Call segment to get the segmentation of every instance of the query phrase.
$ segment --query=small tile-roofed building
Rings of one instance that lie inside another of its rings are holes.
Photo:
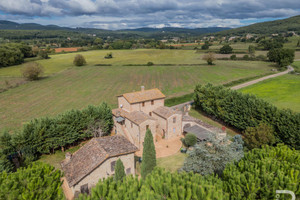
[[[118,108],[113,110],[114,128],[116,134],[120,134],[125,136],[125,137],[139,148],[141,148],[143,144],[146,130],[150,129],[153,135],[153,138],[164,138],[168,139],[182,134],[182,114],[174,111],[170,108],[164,106],[164,101],[166,96],[157,88],[153,89],[145,90],[143,86],[142,86],[140,91],[130,93],[126,93],[122,95],[118,96]]]
[[[77,151],[73,154],[67,153],[66,155],[66,159],[61,162],[61,168],[64,173],[67,184],[69,188],[74,195],[79,193],[88,191],[92,187],[96,185],[100,179],[105,178],[114,174],[115,173],[114,169],[116,161],[120,158],[124,165],[126,174],[135,174],[134,153],[138,150],[135,145],[134,145],[123,136],[121,135],[114,135],[116,136],[111,136],[95,138],[92,139]]]

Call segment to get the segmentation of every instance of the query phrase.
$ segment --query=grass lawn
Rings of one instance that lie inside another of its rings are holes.
[[[222,128],[224,126],[226,127],[226,131],[228,135],[233,136],[237,134],[239,134],[241,133],[236,130],[230,127],[226,126],[223,124],[208,117],[202,113],[198,111],[193,108],[192,108],[189,113],[189,115],[198,119],[202,120],[202,121],[215,127]]]
[[[70,109],[81,109],[90,104],[98,105],[104,100],[114,107],[116,107],[117,103],[116,95],[136,90],[140,90],[140,86],[143,85],[147,88],[158,88],[169,97],[179,96],[193,92],[195,85],[199,83],[206,83],[221,84],[242,78],[268,73],[272,67],[269,63],[245,61],[241,62],[231,61],[217,61],[216,65],[210,66],[204,64],[197,66],[117,66],[95,66],[73,67],[55,75],[36,82],[31,82],[9,90],[5,92],[0,93],[0,129],[6,128],[9,130],[20,128],[22,124],[34,118],[45,116],[52,116],[63,112]]]
[[[183,166],[184,161],[187,156],[187,154],[179,152],[177,152],[177,153],[171,156],[166,157],[162,158],[157,158],[157,166],[163,168],[164,168],[169,171],[174,172],[176,171]]]
[[[300,76],[298,75],[292,75],[288,74],[286,75],[274,78],[267,80],[264,81],[242,89],[240,91],[244,93],[250,93],[255,95],[275,105],[280,108],[288,108],[294,111],[299,112],[300,112]]]

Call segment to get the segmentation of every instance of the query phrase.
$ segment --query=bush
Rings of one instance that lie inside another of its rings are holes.
[[[39,57],[43,59],[48,59],[49,58],[48,54],[46,50],[40,50],[38,54]]]
[[[215,174],[221,175],[227,163],[238,161],[244,156],[243,149],[243,142],[240,136],[235,138],[234,142],[231,142],[229,137],[224,138],[221,143],[214,135],[205,141],[200,142],[196,144],[192,150],[188,152],[188,156],[185,160],[182,170],[189,172],[191,171],[195,173],[199,173],[202,175]]]
[[[206,43],[200,47],[202,48],[200,49],[204,50],[208,50],[209,49],[209,45],[210,44]]]
[[[274,129],[274,134],[277,140],[297,149],[300,149],[300,113],[295,113],[290,110],[282,110],[269,103],[250,94],[244,94],[240,92],[227,89],[222,86],[214,86],[210,84],[204,85],[206,86],[197,85],[194,92],[194,104],[196,108],[223,121],[228,124],[235,127],[241,131],[245,130],[249,127],[256,127],[262,121],[271,125]]]
[[[33,80],[37,80],[43,75],[44,71],[43,66],[41,64],[34,62],[28,62],[30,63],[26,63],[21,69],[21,72],[23,76],[24,77],[28,80],[33,81]]]
[[[259,55],[255,58],[258,60],[265,61],[267,60],[267,57],[263,55]]]
[[[268,53],[267,55],[269,59],[269,61],[274,62],[275,62],[281,67],[285,67],[293,63],[295,55],[295,51],[291,49],[286,49],[278,48],[276,49],[271,49]]]
[[[194,146],[197,142],[197,138],[195,134],[191,133],[187,133],[184,138],[183,144],[184,142],[185,146],[189,147],[192,146]]]
[[[234,54],[235,55],[231,55],[230,58],[232,60],[237,60],[237,56]]]
[[[153,66],[155,64],[153,62],[149,62],[148,61],[147,66]]]
[[[274,132],[273,128],[269,125],[265,123],[260,123],[258,126],[254,127],[247,127],[247,129],[243,132],[244,138],[246,145],[249,149],[258,148],[262,146],[263,145],[272,145],[275,143],[275,139]]]
[[[215,55],[213,52],[209,52],[209,53],[204,55],[202,59],[208,62],[206,63],[209,65],[213,65],[213,62],[216,60]]]
[[[249,54],[248,56],[247,54],[243,56],[243,60],[249,60]]]
[[[233,48],[228,44],[226,44],[221,48],[220,49],[220,53],[223,54],[229,54],[233,52]]]
[[[74,59],[73,64],[76,66],[82,66],[86,64],[86,60],[85,60],[84,56],[80,55],[82,54],[77,54]]]
[[[60,170],[56,170],[53,166],[40,162],[33,163],[26,168],[19,168],[16,172],[12,173],[8,173],[4,172],[0,173],[0,199],[12,199],[16,200],[31,199],[47,199],[49,200],[64,199],[63,191],[61,187],[62,183],[61,179],[62,175]]]
[[[110,59],[114,57],[113,56],[111,52],[109,54],[108,52],[104,58],[106,59]]]

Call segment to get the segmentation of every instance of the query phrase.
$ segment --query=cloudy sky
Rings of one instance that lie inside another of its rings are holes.
[[[300,0],[0,0],[0,20],[9,20],[24,23],[28,23],[53,24],[61,26],[74,27],[86,27],[110,29],[118,29],[144,27],[166,27],[164,26],[195,28],[202,27],[235,27],[247,25],[252,23],[272,20],[284,18],[296,15],[300,15]]]

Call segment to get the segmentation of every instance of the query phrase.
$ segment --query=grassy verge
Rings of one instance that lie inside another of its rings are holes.
[[[233,136],[237,134],[240,134],[240,132],[231,127],[230,127],[219,121],[213,119],[208,116],[204,113],[200,111],[198,111],[193,108],[192,108],[189,113],[189,115],[198,119],[202,120],[202,121],[215,127],[222,128],[224,126],[226,127],[226,131],[228,135]]]
[[[164,168],[169,171],[174,172],[181,168],[183,165],[184,161],[187,156],[188,155],[180,152],[177,152],[177,153],[171,156],[166,157],[162,158],[158,158],[157,161],[157,166],[160,167]]]
[[[193,94],[195,93],[189,93],[191,94],[187,94],[182,96],[177,97],[169,98],[165,100],[165,106],[171,107],[172,106],[178,105],[179,104],[184,103],[188,101],[191,101],[193,98]]]
[[[267,73],[265,74],[260,75],[249,77],[243,78],[236,80],[223,84],[223,86],[228,87],[236,86],[237,85],[250,81],[266,76],[273,74],[275,73]]]

